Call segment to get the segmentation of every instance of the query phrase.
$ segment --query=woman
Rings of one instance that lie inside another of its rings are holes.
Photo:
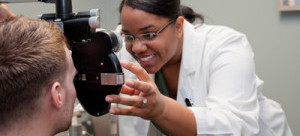
[[[151,121],[161,132],[170,135],[177,135],[181,136],[192,135],[242,135],[246,136],[261,135],[267,136],[272,135],[292,135],[286,121],[284,113],[277,103],[265,98],[259,89],[263,82],[256,77],[252,49],[245,35],[227,27],[221,26],[212,26],[203,24],[196,27],[185,20],[181,13],[180,6],[180,0],[123,0],[120,5],[121,21],[121,33],[124,38],[127,51],[140,65],[127,61],[121,61],[122,66],[134,74],[124,73],[127,77],[126,83],[122,89],[122,93],[129,95],[111,95],[106,97],[106,102],[118,103],[128,106],[111,108],[110,113],[118,115],[123,115],[136,116]],[[128,131],[121,129],[120,135],[134,135],[145,134],[146,130],[134,130],[132,129]],[[130,56],[123,51],[120,55],[120,59],[130,60]],[[123,125],[121,120],[120,128],[124,127],[128,124],[129,127],[135,128],[137,126],[129,126],[130,122],[124,122]],[[154,81],[147,73],[155,74]],[[134,80],[134,75],[138,78]]]

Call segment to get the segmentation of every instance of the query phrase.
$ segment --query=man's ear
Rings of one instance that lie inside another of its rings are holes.
[[[51,98],[52,102],[55,107],[55,108],[59,109],[61,108],[63,104],[62,95],[62,87],[60,83],[58,82],[54,82],[51,87]]]
[[[177,31],[176,32],[177,38],[182,38],[183,34],[183,29],[184,17],[183,16],[179,16],[176,20],[176,29]]]

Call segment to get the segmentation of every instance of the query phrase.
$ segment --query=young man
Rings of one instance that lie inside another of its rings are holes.
[[[68,46],[67,42],[59,27],[53,23],[47,22],[42,20],[32,19],[26,17],[18,16],[19,17],[10,18],[0,23],[0,136],[32,136],[36,135],[45,136],[51,136],[59,132],[67,130],[70,125],[76,96],[76,92],[74,87],[73,80],[76,72]]]

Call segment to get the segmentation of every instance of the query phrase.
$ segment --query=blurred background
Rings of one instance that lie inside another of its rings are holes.
[[[279,1],[275,0],[250,0],[246,1],[242,0],[228,0],[224,1],[218,0],[181,0],[182,4],[189,6],[199,13],[203,14],[205,17],[205,23],[210,24],[228,26],[246,34],[253,48],[255,54],[256,68],[257,74],[265,83],[263,93],[268,97],[280,103],[287,114],[287,118],[294,135],[296,136],[300,135],[300,129],[297,128],[300,126],[300,112],[299,108],[300,100],[298,97],[300,96],[300,12],[297,8],[291,11],[282,11],[278,10]],[[88,11],[94,8],[101,8],[101,27],[110,30],[114,30],[119,22],[119,15],[118,8],[121,0],[72,0],[73,6],[73,12],[84,11]],[[55,4],[37,3],[15,3],[13,4],[6,4],[15,14],[28,16],[34,18],[41,14],[55,12]],[[107,126],[109,126],[108,115],[97,118],[99,125],[95,128],[99,131],[109,131]],[[296,5],[300,4],[299,0],[296,0]],[[109,135],[109,133],[105,134],[103,132],[102,136]]]

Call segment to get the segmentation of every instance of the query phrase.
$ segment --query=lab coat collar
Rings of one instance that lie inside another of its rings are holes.
[[[201,26],[195,26],[187,21],[185,19],[183,27],[183,48],[182,52],[181,71],[182,72],[188,75],[189,74],[194,73],[196,70],[196,64],[198,64],[200,63],[195,61],[202,61],[205,36],[201,33],[200,33],[196,31],[201,31],[202,24]],[[200,49],[199,47],[200,45]]]

